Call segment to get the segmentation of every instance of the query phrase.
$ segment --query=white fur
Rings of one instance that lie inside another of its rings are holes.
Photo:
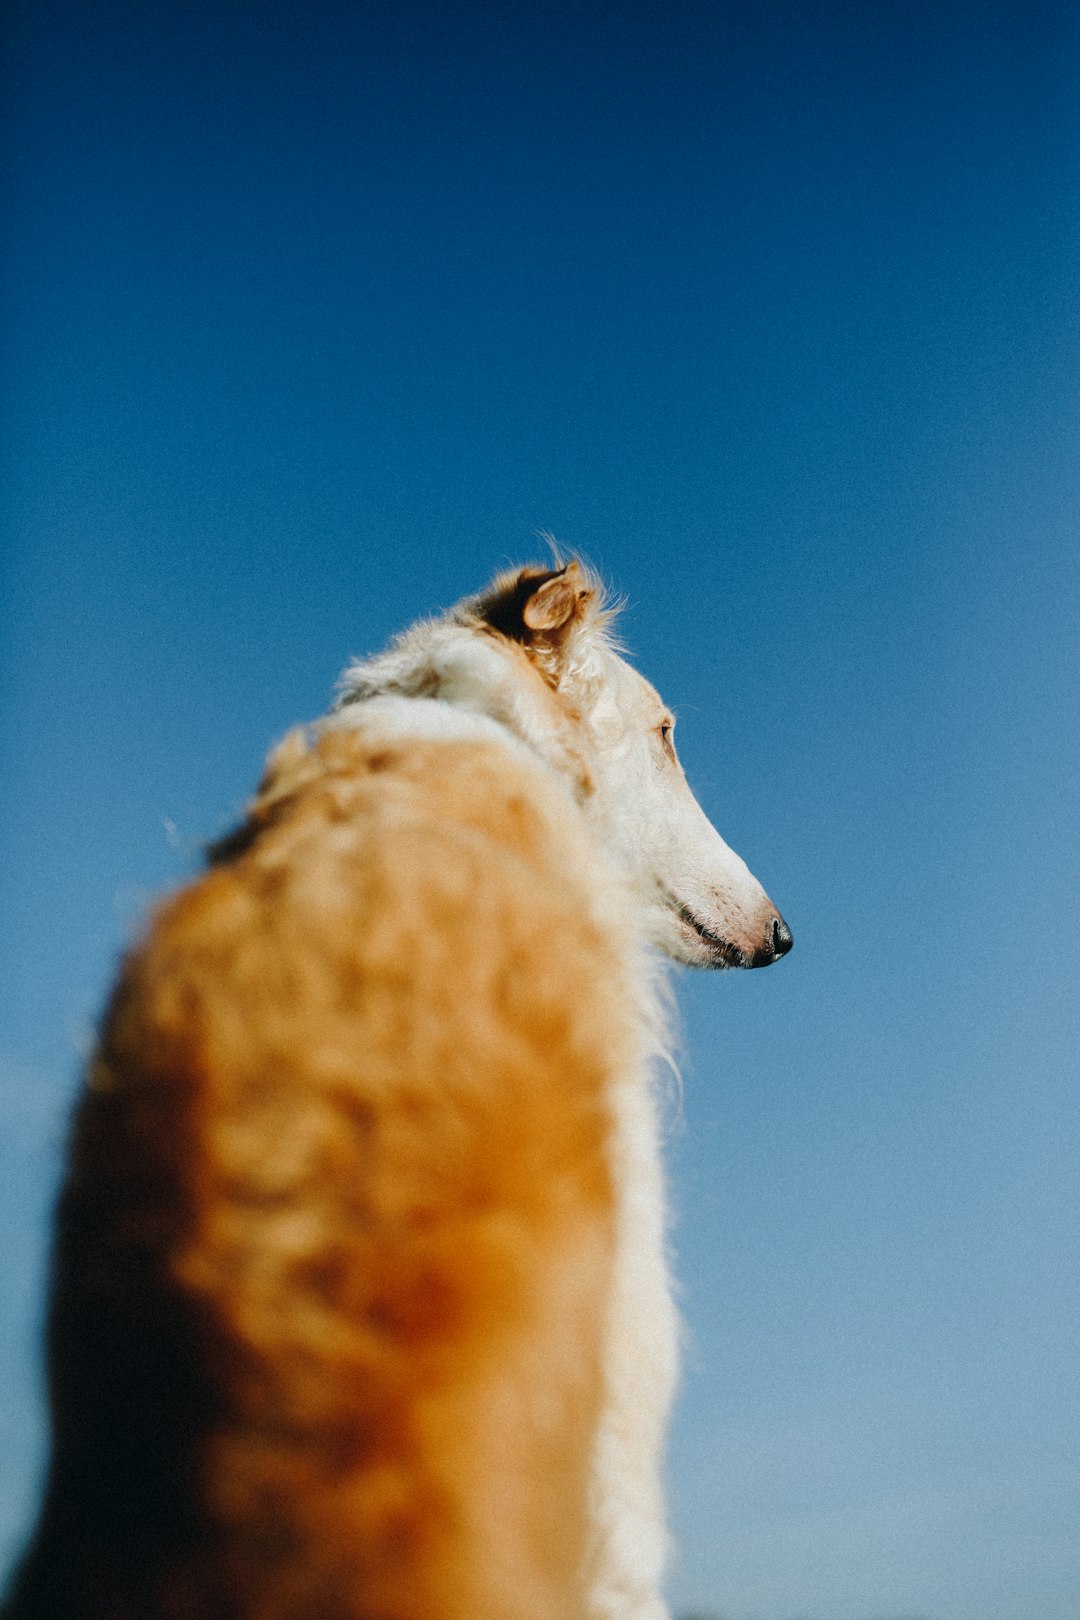
[[[354,665],[343,677],[340,704],[324,725],[357,725],[386,738],[501,738],[504,747],[540,758],[578,805],[594,845],[597,894],[585,897],[623,937],[634,966],[635,1004],[626,1015],[639,1026],[640,1065],[614,1087],[612,1156],[619,1204],[614,1286],[605,1332],[606,1408],[596,1440],[587,1613],[591,1620],[660,1620],[667,1613],[661,1594],[667,1539],[659,1475],[665,1424],[676,1379],[678,1322],[667,1266],[665,1197],[652,1073],[665,1046],[663,998],[649,944],[684,962],[718,966],[740,956],[748,959],[777,916],[762,888],[707,820],[659,729],[671,720],[657,693],[617,652],[600,619],[583,625],[567,648],[553,701],[551,691],[494,637],[478,630],[460,610],[446,618],[416,626],[377,659]],[[721,960],[708,935],[730,943],[735,956]],[[705,938],[687,921],[686,910],[707,926]]]

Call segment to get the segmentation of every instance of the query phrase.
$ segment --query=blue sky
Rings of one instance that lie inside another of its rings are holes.
[[[10,1559],[31,1513],[42,1448],[36,1345],[47,1225],[68,1099],[117,954],[150,894],[196,869],[200,844],[236,815],[275,736],[323,708],[343,662],[538,551],[539,528],[589,555],[629,598],[625,636],[678,714],[687,772],[720,829],[762,879],[794,929],[796,951],[768,974],[680,977],[686,1102],[668,1133],[688,1362],[671,1451],[676,1608],[752,1620],[1076,1620],[1080,1595],[1077,1243],[1077,728],[1080,22],[1069,4],[729,5],[100,4],[41,3],[9,7],[5,94],[2,758],[0,904],[0,1547]]]

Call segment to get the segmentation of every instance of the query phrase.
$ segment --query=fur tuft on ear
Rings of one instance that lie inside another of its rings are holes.
[[[591,620],[597,614],[599,589],[575,558],[556,571],[529,567],[498,577],[487,591],[468,604],[470,614],[492,630],[528,646],[543,643],[550,647],[561,643],[575,627]]]
[[[572,562],[556,575],[544,581],[524,603],[522,614],[524,626],[534,632],[552,632],[565,629],[571,620],[591,597],[592,593],[582,584],[579,564]]]

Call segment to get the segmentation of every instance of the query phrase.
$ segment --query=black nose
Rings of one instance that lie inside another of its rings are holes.
[[[793,938],[791,932],[782,918],[777,914],[773,919],[766,942],[763,947],[754,954],[751,965],[755,967],[769,965],[790,951],[793,944]]]

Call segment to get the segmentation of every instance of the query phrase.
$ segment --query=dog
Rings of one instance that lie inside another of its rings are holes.
[[[667,1040],[658,952],[694,967],[757,967],[776,961],[793,943],[779,911],[699,809],[676,758],[671,711],[622,656],[598,579],[574,562],[518,570],[346,671],[332,712],[279,744],[243,823],[212,850],[206,872],[159,907],[124,963],[79,1100],[57,1218],[48,1335],[53,1450],[40,1520],[4,1612],[14,1620],[661,1620],[666,1542],[658,1467],[676,1371],[677,1322],[668,1275],[655,1077]]]

